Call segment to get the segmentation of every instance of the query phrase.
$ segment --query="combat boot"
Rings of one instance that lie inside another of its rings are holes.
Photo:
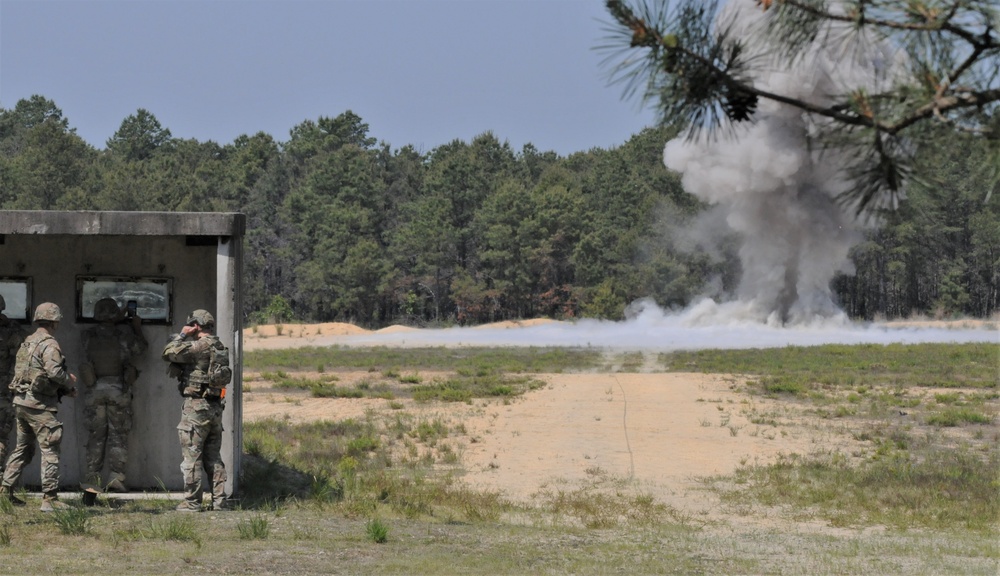
[[[88,488],[83,491],[81,499],[84,505],[88,506],[92,506],[96,505],[98,493],[97,489],[93,488]]]
[[[24,500],[22,500],[14,495],[14,490],[12,486],[3,486],[0,490],[0,497],[7,499],[12,505],[17,506],[25,506],[26,504]]]
[[[43,512],[51,512],[59,510],[65,510],[71,508],[68,505],[58,500],[58,496],[53,493],[47,493],[43,495],[43,500],[40,509]]]
[[[124,483],[124,475],[116,475],[108,484],[105,489],[108,492],[124,493],[128,491]]]
[[[181,512],[201,512],[201,507],[196,503],[185,500],[178,505],[174,510]]]

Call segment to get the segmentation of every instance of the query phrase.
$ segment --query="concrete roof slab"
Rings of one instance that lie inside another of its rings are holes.
[[[0,234],[114,235],[147,236],[221,236],[242,237],[245,230],[245,215],[237,213],[197,212],[125,212],[103,211],[28,211],[2,210],[0,214]]]

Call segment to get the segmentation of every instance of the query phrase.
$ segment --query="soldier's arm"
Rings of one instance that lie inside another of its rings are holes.
[[[183,339],[183,336],[177,335],[167,345],[164,350],[162,356],[164,360],[183,364],[196,362],[200,353],[204,352],[210,344],[206,339],[190,340]]]
[[[49,380],[59,385],[60,389],[65,392],[69,393],[76,389],[74,385],[76,379],[66,368],[65,358],[57,345],[51,345],[45,347],[41,354],[43,362],[43,367]]]
[[[162,359],[169,362],[182,363],[188,363],[190,356],[190,349],[192,342],[186,340],[182,334],[176,334],[170,339],[164,348],[162,355]]]
[[[129,326],[130,330],[130,337],[128,341],[128,349],[130,354],[134,357],[144,354],[148,348],[148,343],[141,329],[141,318],[136,316],[131,319]]]
[[[9,358],[14,359],[21,345],[24,341],[26,337],[26,332],[18,326],[16,330],[12,330],[6,344],[8,346]]]

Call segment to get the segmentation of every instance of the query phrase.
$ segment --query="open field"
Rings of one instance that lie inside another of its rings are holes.
[[[253,346],[248,336],[244,376],[245,462],[242,510],[188,516],[171,512],[171,501],[110,501],[77,519],[0,506],[0,574],[53,571],[68,573],[458,574],[996,574],[1000,566],[998,476],[1000,347],[988,344],[905,346],[841,346],[753,352],[613,353],[599,351],[411,350],[320,348],[300,350]]]

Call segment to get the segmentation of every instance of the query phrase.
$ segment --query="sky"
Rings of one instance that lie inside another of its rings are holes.
[[[397,149],[410,144],[423,153],[457,139],[468,142],[487,130],[519,152],[525,144],[564,155],[596,148],[614,148],[656,121],[654,111],[635,99],[623,99],[622,86],[608,84],[607,53],[594,49],[606,41],[609,18],[602,0],[76,0],[0,0],[0,107],[9,108],[36,93],[53,101],[80,136],[101,150],[127,117],[145,108],[175,137],[228,144],[240,135],[264,132],[285,143],[291,129],[302,122],[352,111],[370,126],[368,135]]]

